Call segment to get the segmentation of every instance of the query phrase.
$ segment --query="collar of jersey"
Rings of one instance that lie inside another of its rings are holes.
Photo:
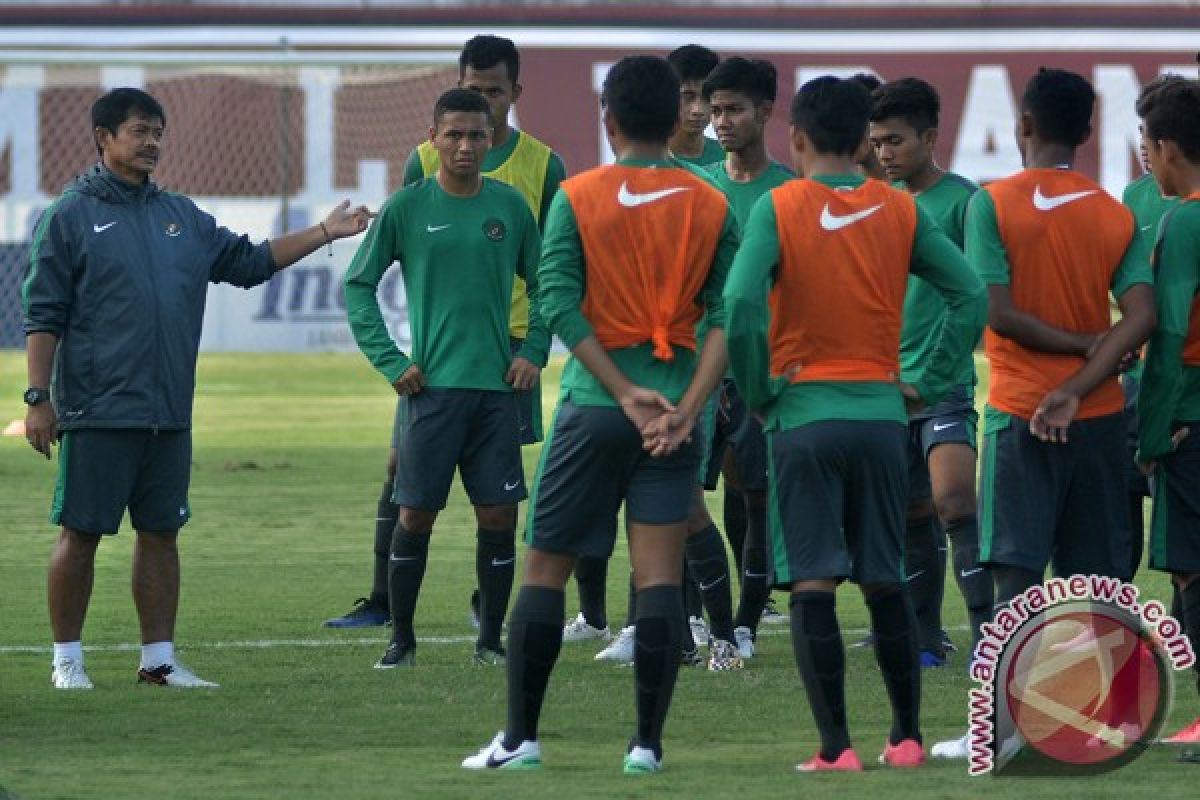
[[[621,166],[644,167],[677,168],[682,168],[667,160],[657,160],[633,158],[617,159],[616,164]]]
[[[865,179],[862,175],[852,174],[824,175],[819,174],[812,176],[812,179],[820,183],[833,187],[840,187],[844,186],[855,187],[859,186],[865,183]]]

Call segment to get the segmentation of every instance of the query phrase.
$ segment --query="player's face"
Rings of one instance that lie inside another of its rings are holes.
[[[145,180],[155,169],[160,153],[165,124],[161,119],[134,113],[119,125],[115,134],[102,127],[95,128],[95,132],[102,151],[102,160],[109,169],[124,179],[139,183]]]
[[[460,87],[478,92],[484,96],[488,103],[494,125],[502,125],[507,120],[511,106],[516,102],[520,95],[521,87],[510,79],[506,65],[500,63],[485,69],[477,69],[468,65],[464,70],[460,82]]]
[[[490,147],[491,137],[491,126],[489,117],[481,112],[459,111],[448,111],[441,116],[431,134],[431,140],[443,166],[450,174],[462,178],[469,178],[480,173],[484,156]]]
[[[709,100],[712,124],[718,140],[724,150],[731,152],[740,151],[762,138],[765,124],[771,107],[767,104],[756,107],[746,93],[730,90],[717,90],[712,93]]]
[[[872,149],[888,179],[894,181],[905,181],[927,168],[932,158],[932,150],[935,139],[935,128],[919,133],[902,117],[893,117],[876,122],[871,122],[869,128],[869,139]]]
[[[707,127],[710,119],[709,106],[704,100],[702,94],[703,80],[690,80],[681,82],[680,95],[680,125],[682,130],[694,135],[702,134]]]

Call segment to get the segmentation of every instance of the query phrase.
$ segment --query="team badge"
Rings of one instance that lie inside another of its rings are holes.
[[[182,232],[182,228],[177,223],[171,222],[166,225],[164,231],[167,236],[172,237],[178,237]]]
[[[490,240],[496,242],[502,241],[506,235],[506,227],[500,220],[493,218],[486,220],[483,224],[482,229],[486,237]]]

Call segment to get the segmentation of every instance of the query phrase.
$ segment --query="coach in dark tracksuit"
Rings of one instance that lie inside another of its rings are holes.
[[[63,526],[49,568],[48,599],[54,639],[53,684],[62,689],[92,689],[83,666],[81,633],[93,582],[95,551],[102,535],[115,534],[127,507],[137,535],[133,565],[133,594],[141,625],[142,658],[138,676],[142,682],[181,687],[216,686],[195,676],[174,660],[173,638],[179,587],[179,566],[175,535],[190,515],[187,497],[191,458],[191,418],[195,373],[208,281],[253,287],[331,240],[363,232],[370,214],[343,201],[320,225],[258,245],[219,226],[186,197],[158,189],[148,178],[157,164],[166,117],[153,97],[137,89],[117,89],[97,99],[90,114],[101,162],[71,184],[43,214],[36,227],[23,292],[28,370],[26,435],[33,447],[49,459],[53,442],[60,437],[59,474],[51,520]]]

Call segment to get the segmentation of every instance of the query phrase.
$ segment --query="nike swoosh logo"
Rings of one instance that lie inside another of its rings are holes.
[[[108,229],[117,224],[117,220],[106,224],[102,225],[93,224],[93,229],[95,233],[100,233]]]
[[[698,581],[698,587],[702,592],[707,591],[719,585],[723,580],[724,582],[726,576],[722,575],[708,585]]]
[[[905,577],[905,582],[909,582],[925,573],[925,570],[921,570]]]
[[[493,557],[491,561],[491,566],[498,567],[507,565],[515,563],[515,556],[502,560]]]
[[[939,424],[935,423],[933,426],[933,430],[936,432],[948,429],[956,426],[960,424],[959,422],[951,422],[953,423]]]
[[[823,208],[820,219],[821,227],[828,231],[836,231],[867,218],[883,207],[882,203],[867,209],[855,213],[842,216],[833,215],[827,203]]]
[[[1033,197],[1033,204],[1035,208],[1041,211],[1048,211],[1052,210],[1090,195],[1096,194],[1098,190],[1089,190],[1048,197],[1042,194],[1040,189],[1040,185],[1037,185]]]
[[[432,233],[447,229],[452,225],[448,224],[438,226],[426,225],[427,232]]]
[[[505,753],[498,759],[494,753],[488,755],[487,764],[489,768],[500,768],[512,761],[517,757],[517,753]],[[496,752],[502,751],[500,747],[497,747]]]
[[[974,568],[976,569],[960,571],[960,577],[966,578],[983,571],[982,567]]]
[[[651,203],[680,192],[690,191],[689,187],[675,187],[647,193],[634,193],[629,190],[627,183],[623,182],[619,189],[617,197],[619,204],[628,208],[632,208]]]
[[[1153,224],[1149,224],[1141,227],[1141,231],[1147,231],[1151,230],[1154,226]]]
[[[504,484],[504,491],[510,491],[518,487],[520,483],[519,479],[518,481],[514,482],[510,484],[506,482]]]

